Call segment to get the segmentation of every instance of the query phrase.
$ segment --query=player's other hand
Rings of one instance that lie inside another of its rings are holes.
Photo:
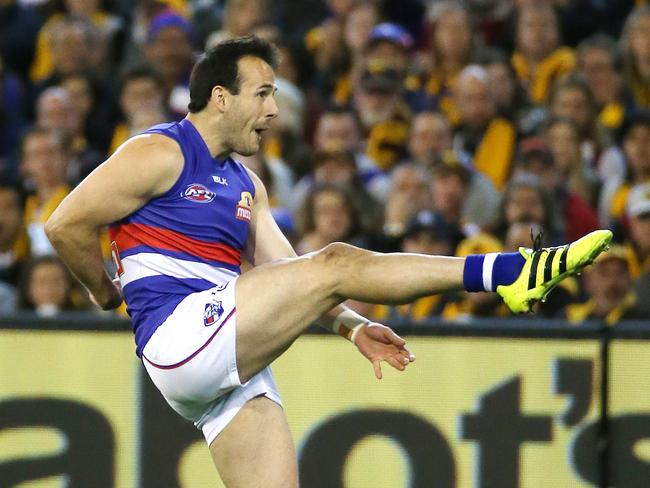
[[[388,327],[377,323],[371,323],[358,330],[355,336],[355,343],[360,352],[372,363],[377,379],[382,379],[381,362],[385,361],[394,368],[403,372],[409,364],[415,360],[415,356],[405,347],[406,342]]]

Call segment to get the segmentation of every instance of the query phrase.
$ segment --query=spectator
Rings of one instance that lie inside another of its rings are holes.
[[[44,317],[53,317],[64,311],[75,310],[73,298],[73,281],[67,269],[61,261],[55,256],[42,256],[28,262],[21,280],[18,302],[18,308],[22,310],[31,310]]]
[[[36,125],[40,127],[63,132],[64,139],[69,141],[67,156],[69,160],[66,177],[70,185],[74,186],[84,178],[104,159],[104,155],[91,146],[85,137],[84,132],[83,120],[68,91],[60,87],[52,87],[45,90],[38,98],[36,109]]]
[[[314,187],[307,199],[302,217],[302,238],[297,245],[296,250],[301,255],[320,249],[330,243],[338,241],[347,242],[362,247],[366,247],[362,232],[360,215],[354,204],[349,191],[340,186],[329,184]]]
[[[650,318],[640,313],[636,305],[637,298],[632,288],[632,280],[630,270],[630,262],[626,251],[623,247],[615,245],[608,251],[601,254],[590,267],[584,269],[583,282],[589,297],[587,301],[579,304],[569,305],[566,310],[566,318],[573,323],[579,323],[588,319],[595,319],[602,320],[608,325],[615,325],[622,319],[633,319]]]
[[[3,59],[7,69],[16,73],[25,81],[28,77],[28,72],[34,56],[36,39],[42,21],[34,8],[23,4],[17,0],[0,0],[0,59]]]
[[[598,119],[600,125],[612,131],[618,129],[623,121],[625,109],[624,104],[623,79],[620,73],[621,69],[616,43],[612,38],[603,34],[597,34],[582,41],[577,48],[577,71],[587,82],[592,91],[597,108],[599,112]]]
[[[149,25],[145,50],[145,57],[150,64],[162,77],[166,110],[170,111],[178,120],[187,114],[187,107],[189,103],[189,78],[194,58],[192,39],[192,26],[185,18],[171,10],[166,10],[154,17]]]
[[[544,189],[539,179],[533,176],[521,175],[510,182],[504,194],[494,227],[494,235],[504,243],[506,234],[511,225],[515,223],[537,224],[544,230],[544,245],[554,245],[565,241],[563,223],[555,208],[553,199]]]
[[[452,135],[451,128],[443,115],[435,112],[421,112],[413,118],[407,146],[409,157],[407,161],[413,162],[429,170],[434,170],[438,164],[457,164],[469,167],[471,174],[470,188],[463,206],[462,214],[465,221],[473,222],[482,227],[486,227],[490,224],[498,206],[500,197],[489,180],[482,174],[471,168],[471,161],[467,155],[456,155],[452,150]]]
[[[631,93],[636,107],[641,109],[650,110],[650,6],[646,5],[636,8],[628,17],[624,26],[621,40],[624,62],[624,75],[626,84]]]
[[[407,227],[401,242],[400,248],[401,252],[433,255],[452,256],[455,248],[455,242],[457,230],[445,223],[443,217],[432,211],[426,210],[417,213]],[[399,321],[404,321],[409,324],[421,322],[428,318],[440,315],[453,294],[439,294],[420,298],[409,304],[397,306],[381,305],[376,305],[370,308],[368,317],[379,322],[388,322],[395,325]]]
[[[635,185],[643,184],[650,181],[650,112],[636,112],[629,116],[621,128],[620,135],[621,143],[627,166],[627,172],[626,177],[623,181],[615,179],[608,183],[603,192],[603,200],[600,205],[607,211],[607,223],[623,217],[630,188]]]
[[[371,159],[363,151],[363,142],[361,130],[361,124],[355,111],[350,108],[339,108],[333,107],[326,110],[318,120],[314,136],[314,151],[323,151],[341,150],[353,152],[361,181],[369,193],[377,200],[382,202],[386,200],[389,188],[389,180]]]
[[[549,2],[535,3],[531,2],[519,7],[516,23],[516,46],[511,61],[520,82],[528,94],[530,100],[535,104],[540,105],[545,102],[552,84],[557,79],[563,74],[573,70],[575,62],[574,52],[569,48],[560,46],[560,38],[557,15]]]
[[[140,133],[153,125],[167,121],[171,117],[165,112],[166,107],[163,100],[164,94],[163,82],[159,74],[147,65],[134,65],[124,71],[121,77],[118,93],[118,102],[121,115],[121,119],[114,130],[109,149],[111,155],[124,142],[130,137]]]
[[[226,0],[223,14],[223,25],[222,29],[209,35],[206,41],[206,49],[222,41],[237,37],[250,35],[255,27],[267,22],[270,9],[267,0]]]
[[[53,254],[54,251],[44,231],[44,224],[70,190],[66,180],[67,167],[69,158],[68,147],[65,137],[60,131],[41,127],[34,127],[27,132],[23,140],[22,149],[21,170],[33,191],[25,203],[24,218],[25,226],[30,239],[31,255],[36,256]]]
[[[429,208],[431,200],[428,175],[424,169],[414,164],[402,164],[394,169],[391,175],[391,188],[385,208],[384,225],[384,233],[388,238],[399,239],[403,234],[408,224],[418,212]]]
[[[357,110],[365,132],[367,136],[367,147],[366,154],[383,170],[388,170],[393,166],[404,156],[410,117],[410,112],[403,99],[403,80],[399,72],[385,65],[379,64],[367,68],[354,92],[354,105]]]
[[[455,98],[460,118],[460,124],[456,129],[453,145],[456,151],[472,155],[474,168],[485,175],[492,183],[497,190],[501,191],[506,185],[511,169],[516,133],[513,125],[505,119],[497,116],[495,100],[489,86],[489,82],[486,70],[475,64],[464,69],[460,75],[455,90]]]
[[[650,183],[632,187],[627,205],[627,214],[629,227],[627,248],[630,261],[630,271],[635,283],[634,287],[636,294],[639,299],[637,303],[638,309],[647,316],[650,316],[650,261]]]
[[[469,12],[458,2],[449,2],[442,2],[437,11],[432,42],[431,46],[426,58],[420,58],[420,68],[421,74],[417,73],[408,80],[409,91],[420,92],[419,97],[409,96],[416,110],[440,110],[455,125],[458,121],[458,116],[456,108],[456,100],[452,95],[460,72],[468,65],[474,61],[476,49],[473,40],[471,20]]]
[[[12,286],[17,286],[23,265],[29,254],[29,244],[23,224],[23,213],[21,197],[17,186],[8,180],[0,180],[0,282]]]
[[[569,118],[550,118],[545,125],[544,132],[545,140],[553,159],[554,168],[558,173],[558,177],[565,182],[566,189],[571,193],[580,197],[583,201],[592,206],[596,199],[597,182],[593,173],[586,165],[582,158],[579,133],[577,125]]]
[[[538,178],[541,184],[552,197],[566,224],[566,239],[575,240],[600,227],[597,213],[593,207],[571,189],[570,180],[564,172],[557,168],[553,154],[549,147],[542,139],[534,138],[529,138],[522,141],[520,146],[518,166],[512,178],[516,178],[523,174],[531,174]],[[561,148],[561,152],[571,152]],[[574,146],[573,153],[577,151]]]

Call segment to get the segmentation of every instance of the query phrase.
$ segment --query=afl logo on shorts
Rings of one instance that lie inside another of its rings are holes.
[[[224,310],[221,301],[214,301],[216,302],[206,304],[204,312],[204,326],[208,327],[214,324],[219,318],[223,314]]]
[[[250,222],[252,213],[253,198],[250,192],[241,192],[241,196],[237,206],[235,215],[237,219],[247,221],[245,222]]]
[[[194,183],[188,186],[185,190],[181,195],[184,198],[191,201],[201,203],[208,203],[212,201],[215,197],[215,193],[211,191],[203,185]]]

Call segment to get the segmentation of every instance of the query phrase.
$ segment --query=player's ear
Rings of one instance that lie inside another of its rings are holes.
[[[212,90],[211,97],[211,101],[220,112],[225,112],[229,104],[230,100],[230,94],[227,89],[220,85],[216,85]]]

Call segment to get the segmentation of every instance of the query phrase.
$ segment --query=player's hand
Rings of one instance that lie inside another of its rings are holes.
[[[91,302],[101,309],[106,311],[115,309],[121,305],[123,298],[119,278],[115,278],[109,284],[107,283],[103,290],[99,293],[95,294],[96,293],[89,292]]]
[[[372,363],[377,379],[382,379],[381,362],[385,361],[394,368],[400,371],[404,371],[406,367],[415,360],[415,356],[405,347],[405,340],[393,332],[389,327],[376,323],[371,323],[360,328],[356,334],[354,342],[361,353]]]

